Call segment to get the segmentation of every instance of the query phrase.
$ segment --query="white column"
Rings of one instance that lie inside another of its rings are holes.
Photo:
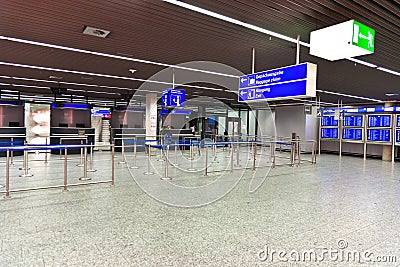
[[[156,139],[157,121],[157,94],[153,93],[149,94],[146,94],[146,140],[154,140]]]

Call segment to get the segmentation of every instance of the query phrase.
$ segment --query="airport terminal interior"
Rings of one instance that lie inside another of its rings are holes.
[[[396,0],[284,0],[280,1],[232,0],[120,0],[100,1],[66,0],[60,1],[0,0],[0,266],[400,266],[400,16],[400,2]]]

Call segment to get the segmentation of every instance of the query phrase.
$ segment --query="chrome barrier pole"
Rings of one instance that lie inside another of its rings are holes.
[[[91,180],[91,178],[87,176],[87,147],[84,147],[84,160],[83,177],[80,177],[79,180],[84,181]]]
[[[228,143],[227,153],[226,158],[230,158],[231,157],[230,153],[231,155],[231,147]]]
[[[205,172],[204,176],[208,176],[208,147],[205,143]]]
[[[64,185],[63,192],[67,192],[68,191],[67,188],[67,147],[65,147],[64,150]],[[60,150],[61,152],[61,147]]]
[[[122,157],[122,161],[119,162],[119,164],[124,164],[126,163],[125,158],[125,149],[124,140],[125,139],[121,138],[121,149],[122,155],[121,153]]]
[[[189,159],[190,161],[190,169],[189,167],[188,171],[194,171],[197,169],[193,168],[193,163],[194,155],[193,150],[194,152],[194,145],[192,142],[190,146],[190,151],[191,155]]]
[[[239,156],[240,158],[239,152],[240,154],[240,144],[241,143],[237,142],[236,153],[236,166],[240,167],[241,166],[240,164],[240,160]]]
[[[13,153],[14,155],[13,150],[11,150],[11,156],[10,165],[14,165],[13,160]],[[15,138],[11,137],[11,146],[15,145],[14,144],[14,139]]]
[[[231,144],[232,147],[230,155],[230,164],[231,162],[230,167],[230,171],[233,172],[234,158],[234,154],[233,141]]]
[[[215,163],[219,163],[217,159],[217,145],[216,141],[215,141],[212,147],[213,149],[213,158],[212,163],[217,164]]]
[[[169,151],[169,145],[164,146],[167,147],[166,148],[166,152],[164,152],[166,158],[165,161],[165,177],[160,178],[163,180],[170,180],[173,178],[169,177],[168,173],[169,157],[168,159]],[[161,149],[162,151],[164,148],[164,147],[163,145]]]
[[[272,160],[272,165],[273,169],[275,167],[276,155],[275,157],[276,149],[275,145],[277,144],[273,143],[272,143],[273,150],[272,151],[273,155]]]
[[[98,169],[93,169],[93,145],[91,141],[90,146],[90,159],[89,157],[90,166],[88,170],[86,171],[89,172],[96,172],[97,170]]]
[[[138,168],[136,161],[137,163],[136,159],[137,155],[137,139],[138,138],[134,137],[134,144],[133,159],[133,165],[129,168],[134,169],[138,169],[139,167]]]
[[[144,175],[154,175],[154,173],[150,171],[150,156],[151,158],[150,144],[148,144],[148,148],[147,163],[147,172],[144,172]]]
[[[83,157],[83,147],[81,147],[80,152],[81,156],[80,154],[80,163],[75,166],[81,167],[84,166]],[[81,145],[83,145],[83,140],[81,140]],[[61,150],[60,152],[60,159],[61,157]]]
[[[312,164],[315,164],[315,142],[313,142],[312,145]]]
[[[29,173],[28,172],[28,152],[25,146],[26,144],[24,146],[24,161],[23,165],[24,173],[18,176],[21,177],[31,177],[34,175]]]
[[[111,165],[112,163],[111,169],[112,167],[112,172],[111,185],[114,186],[115,178],[115,144],[111,144],[112,154]]]
[[[297,142],[297,155],[298,157],[297,166],[299,166],[301,162],[301,145],[299,139]]]
[[[163,154],[163,150],[161,147],[159,157],[157,160],[158,161],[164,161]],[[161,146],[162,148],[164,144],[162,136],[161,137],[160,142]]]
[[[9,197],[9,156],[10,152],[8,148],[6,154],[6,177],[5,192],[6,192],[5,199],[8,199]]]
[[[46,149],[44,150],[45,152],[45,162],[43,163],[47,164],[48,162],[48,157],[47,153],[48,153],[47,149],[48,143],[47,137],[45,138],[46,142],[45,140]],[[61,149],[60,150],[61,152]]]
[[[253,149],[253,166],[252,170],[254,171],[256,168],[256,156],[257,150],[257,146],[253,141],[252,145]]]
[[[174,154],[175,158],[175,161],[174,166],[179,166],[179,164],[177,162],[177,150],[178,146],[175,142]]]

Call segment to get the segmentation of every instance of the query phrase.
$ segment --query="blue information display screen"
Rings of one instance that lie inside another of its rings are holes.
[[[400,143],[400,130],[396,130],[396,142]]]
[[[369,115],[368,118],[368,127],[390,127],[391,125],[391,115]]]
[[[362,129],[343,129],[342,136],[343,139],[354,140],[363,140],[363,133]]]
[[[375,141],[386,142],[390,142],[391,138],[390,139],[391,134],[391,130],[380,130],[376,129],[372,130],[370,129],[368,130],[367,139],[369,141]]]
[[[346,116],[344,117],[343,126],[352,127],[362,127],[363,123],[363,116],[359,116],[359,115],[357,116]]]
[[[338,139],[338,128],[321,128],[321,138],[330,139]]]
[[[334,116],[323,116],[321,120],[322,120],[321,123],[322,126],[338,126],[338,120],[335,120]]]
[[[397,127],[400,127],[400,115],[397,115]]]

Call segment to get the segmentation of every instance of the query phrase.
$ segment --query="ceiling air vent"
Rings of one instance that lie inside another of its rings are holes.
[[[90,35],[98,37],[105,38],[110,34],[110,31],[96,28],[88,26],[85,26],[83,33],[84,34]]]

